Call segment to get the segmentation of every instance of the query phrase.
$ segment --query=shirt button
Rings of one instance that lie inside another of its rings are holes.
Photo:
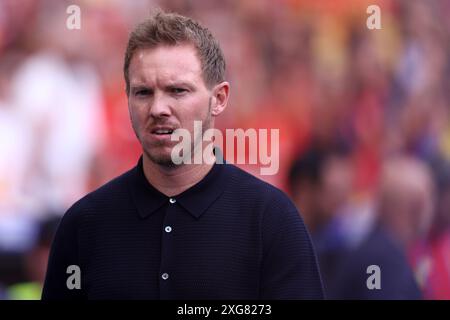
[[[173,204],[177,201],[173,198],[170,198],[169,201],[172,205]]]
[[[162,275],[162,279],[165,280],[167,280],[169,277],[168,273],[163,273]]]
[[[165,228],[165,232],[170,233],[172,230],[171,226],[166,226]]]

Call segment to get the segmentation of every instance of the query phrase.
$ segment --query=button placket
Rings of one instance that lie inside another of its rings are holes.
[[[164,218],[161,231],[162,232],[161,239],[161,255],[160,272],[159,276],[160,280],[160,296],[162,299],[166,299],[170,298],[172,294],[171,292],[174,279],[176,279],[176,275],[172,274],[175,262],[173,258],[174,248],[176,239],[174,231],[176,230],[176,218],[179,210],[179,206],[175,205],[177,199],[169,198],[166,207],[165,217]]]

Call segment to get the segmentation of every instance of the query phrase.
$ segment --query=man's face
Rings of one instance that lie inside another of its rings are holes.
[[[194,140],[193,131],[195,120],[203,122],[203,131],[213,126],[211,119],[211,110],[212,91],[207,88],[203,80],[201,64],[192,45],[178,45],[176,46],[159,46],[155,48],[139,49],[134,53],[129,65],[130,91],[128,101],[129,110],[133,128],[143,148],[145,155],[154,163],[166,166],[174,166],[171,157],[171,150],[179,141],[171,141],[171,134],[175,129],[182,128],[189,130],[191,134],[191,140]],[[195,137],[196,142],[202,137]]]

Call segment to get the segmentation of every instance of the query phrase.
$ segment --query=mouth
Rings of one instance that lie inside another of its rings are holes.
[[[159,126],[155,127],[150,131],[151,133],[152,134],[158,136],[170,136],[175,130],[175,128],[166,126]]]
[[[172,134],[174,130],[168,129],[157,129],[159,130],[154,130],[153,129],[152,134],[161,135],[168,135]]]

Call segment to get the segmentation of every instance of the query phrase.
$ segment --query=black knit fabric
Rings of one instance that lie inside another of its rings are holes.
[[[296,208],[283,192],[230,164],[215,164],[208,174],[197,184],[177,196],[169,198],[150,185],[144,176],[141,157],[136,167],[106,184],[75,203],[64,215],[52,245],[42,298],[48,299],[323,299],[323,291],[317,263],[308,232]],[[68,289],[66,282],[70,275],[67,271],[69,265],[78,265],[81,271],[81,289]]]

